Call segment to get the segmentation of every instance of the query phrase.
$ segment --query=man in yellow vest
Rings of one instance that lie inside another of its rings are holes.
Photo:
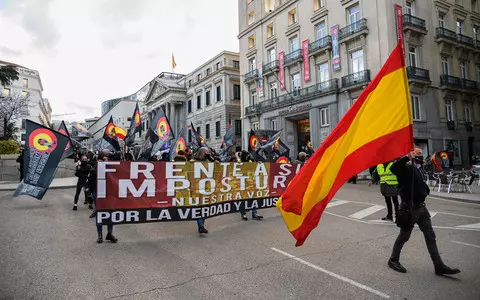
[[[384,196],[387,207],[388,212],[386,217],[382,218],[382,220],[388,220],[393,221],[392,206],[392,201],[394,206],[395,212],[395,217],[399,208],[398,196],[399,192],[398,187],[398,182],[396,176],[390,171],[391,165],[392,167],[393,162],[386,162],[388,163],[379,164],[377,167],[377,172],[380,178],[380,189],[383,196]]]

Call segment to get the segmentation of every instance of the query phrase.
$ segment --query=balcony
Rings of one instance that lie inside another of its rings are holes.
[[[337,92],[339,87],[338,83],[338,79],[333,79],[328,81],[322,82],[315,85],[311,86],[301,89],[295,90],[281,96],[268,99],[257,104],[245,108],[245,113],[247,116],[257,114],[259,114],[276,109],[307,101],[317,98],[317,97],[331,93]]]
[[[343,28],[342,27],[339,31],[339,40],[348,39],[350,39],[363,34],[368,34],[367,22],[368,21],[364,18]]]
[[[331,48],[331,37],[332,36],[328,35],[309,44],[309,53],[310,55],[314,55],[321,52]]]
[[[279,64],[278,60],[275,60],[263,65],[262,68],[263,74],[266,74],[271,72],[278,71],[279,69]]]
[[[466,131],[470,132],[473,131],[473,126],[472,122],[465,122],[466,130]]]
[[[436,32],[435,41],[438,42],[447,42],[452,44],[456,44],[457,40],[457,36],[455,32],[442,27],[438,27],[437,29],[436,27]]]
[[[429,70],[424,69],[412,66],[409,66],[405,69],[407,70],[407,74],[409,81],[422,82],[420,83],[430,84],[431,82],[429,76]]]
[[[447,121],[447,129],[450,130],[455,130],[455,121]]]
[[[291,52],[285,55],[284,60],[284,62],[285,66],[290,65],[298,61],[302,61],[303,59],[302,49],[298,49],[296,50]]]
[[[371,81],[370,80],[370,71],[368,70],[353,73],[345,76],[341,78],[342,82],[342,87],[343,89],[360,85],[366,84]]]
[[[475,44],[473,38],[461,34],[457,34],[457,40],[459,45],[461,46],[465,46],[470,48],[474,48],[475,46]]]
[[[253,81],[256,79],[257,79],[258,75],[258,71],[259,70],[255,69],[253,70],[252,70],[244,75],[244,81],[245,83]]]
[[[404,14],[402,18],[403,22],[403,27],[404,31],[411,30],[417,32],[421,34],[427,34],[426,24],[425,20],[422,19],[409,14]]]
[[[440,84],[442,88],[459,89],[461,89],[462,88],[461,79],[458,77],[447,75],[446,76],[445,74],[440,76]]]
[[[476,92],[477,90],[477,82],[475,81],[462,78],[461,81],[461,85],[464,90]]]

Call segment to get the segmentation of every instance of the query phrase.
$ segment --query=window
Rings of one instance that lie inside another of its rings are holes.
[[[267,50],[267,54],[268,62],[272,62],[276,60],[276,53],[275,48],[274,48]]]
[[[319,40],[323,38],[328,35],[327,34],[326,26],[325,22],[322,22],[316,25],[316,36],[317,40]]]
[[[220,86],[216,86],[216,100],[217,102],[222,101],[222,99],[221,86],[219,85]]]
[[[361,19],[360,14],[360,9],[359,5],[355,5],[348,10],[348,23],[349,25],[353,24],[357,22]]]
[[[206,124],[205,126],[206,134],[205,132],[205,137],[206,139],[210,139],[210,124]]]
[[[25,98],[29,95],[28,94],[26,91],[22,91],[21,94],[22,97]]]
[[[10,94],[10,89],[6,88],[4,88],[3,91],[3,96],[8,97]]]
[[[26,119],[22,119],[21,128],[21,129],[25,129],[26,127]]]
[[[28,79],[24,78],[23,81],[23,86],[24,88],[28,88]]]
[[[270,122],[270,129],[273,130],[277,130],[278,128],[278,124],[276,119],[271,119]]]
[[[272,12],[274,10],[275,6],[274,7],[275,0],[265,0],[265,11],[268,13]]]
[[[252,122],[252,127],[253,131],[258,131],[259,129],[259,122],[254,122],[253,124]]]
[[[409,65],[413,67],[417,67],[417,57],[416,48],[414,47],[409,47],[408,54],[409,61]]]
[[[24,141],[25,141],[26,137],[26,134],[22,133],[21,136],[21,140]]]
[[[251,58],[250,60],[249,58],[249,71],[252,71],[256,69],[256,62],[255,58]]]
[[[270,98],[276,98],[278,95],[277,87],[277,83],[275,82],[273,82],[269,84],[270,94]]]
[[[320,115],[321,127],[324,127],[329,126],[329,108],[327,107],[325,108],[320,109]]]
[[[458,34],[462,34],[463,30],[463,25],[464,21],[460,19],[457,19],[456,23],[457,31]]]
[[[250,12],[248,15],[248,19],[247,24],[249,25],[253,23],[255,21],[254,16],[254,11]]]
[[[442,56],[442,71],[444,75],[449,75],[450,73],[449,61],[448,57],[444,56]]]
[[[419,121],[420,119],[421,121],[421,112],[420,101],[420,97],[417,95],[413,95],[412,93],[411,98],[412,104],[413,120]]]
[[[211,104],[210,101],[210,91],[206,91],[206,95],[205,93],[206,99],[206,106],[209,106]]]
[[[329,79],[329,68],[328,63],[325,63],[318,66],[318,77],[319,83],[322,82],[328,81]]]
[[[460,77],[463,79],[467,79],[468,77],[467,67],[465,62],[463,61],[461,61],[459,65],[460,65]]]
[[[299,41],[298,37],[294,37],[290,39],[289,40],[290,51],[293,52],[299,49]]]
[[[314,11],[318,11],[317,10],[324,7],[325,5],[325,0],[314,0]]]
[[[216,137],[220,137],[221,135],[221,130],[220,121],[216,121],[215,126]]]
[[[221,68],[221,64],[222,63],[218,62],[216,64],[216,70],[219,70]]]
[[[415,15],[415,11],[414,2],[410,1],[406,1],[405,6],[405,13],[413,16]]]
[[[467,122],[471,123],[472,121],[472,107],[471,103],[465,103],[465,122]]]
[[[452,140],[446,139],[445,142],[445,148],[447,151],[448,152],[453,152],[454,156],[454,164],[460,164],[461,162],[459,141],[457,140]]]
[[[201,128],[199,125],[196,129],[197,134],[200,135],[201,135]]]
[[[454,115],[453,104],[451,100],[446,100],[445,103],[446,115],[447,121],[455,121]]]
[[[257,96],[256,90],[252,90],[250,96],[250,103],[252,106],[256,104]]]
[[[351,72],[354,73],[360,72],[364,70],[364,66],[363,49],[356,51],[351,53]]]
[[[292,75],[292,90],[294,95],[298,95],[301,88],[300,77],[300,73],[297,73]]]
[[[297,15],[296,8],[293,9],[288,12],[288,24],[291,25],[297,22]]]
[[[250,49],[255,47],[255,39],[253,34],[249,36],[248,39],[248,48]]]
[[[471,0],[471,5],[472,11],[476,12],[478,11],[477,4],[478,1],[476,0]]]
[[[439,14],[438,17],[438,26],[441,28],[445,28],[445,22],[444,17],[445,15],[443,14]]]
[[[197,95],[197,109],[201,109],[202,107],[202,102],[201,95]]]
[[[266,31],[267,38],[269,38],[273,36],[274,36],[274,30],[273,23],[272,23],[268,25],[267,26],[267,33]]]
[[[192,113],[192,101],[190,98],[187,103],[187,109],[188,113]]]
[[[191,143],[192,141],[192,130],[190,130],[192,129],[188,130],[188,142]]]
[[[476,40],[477,44],[478,45],[480,41],[480,27],[476,26],[473,26],[473,39]]]
[[[192,80],[188,80],[188,87],[191,87],[192,83]]]
[[[480,82],[480,65],[478,65],[476,66],[477,78],[477,82]]]
[[[241,120],[235,120],[235,135],[240,136],[242,132],[242,125]]]
[[[234,84],[233,87],[233,99],[235,100],[239,100],[241,99],[240,92],[240,85],[236,84]]]
[[[197,77],[197,81],[200,81],[201,79],[201,74],[198,74]]]
[[[236,69],[240,69],[240,65],[239,61],[233,60],[233,67]]]
[[[206,76],[210,75],[211,74],[211,70],[212,69],[208,68],[206,70]]]

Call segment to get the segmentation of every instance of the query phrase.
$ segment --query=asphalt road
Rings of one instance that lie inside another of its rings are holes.
[[[205,238],[197,235],[195,222],[180,222],[114,226],[114,233],[119,239],[119,244],[96,244],[96,230],[93,219],[88,218],[90,211],[82,204],[77,212],[71,211],[74,189],[50,190],[42,202],[26,197],[12,199],[9,192],[0,192],[0,299],[290,299],[480,299],[480,205],[428,198],[427,207],[435,213],[433,219],[439,248],[445,263],[462,271],[459,275],[452,278],[436,276],[421,233],[417,227],[402,253],[401,261],[409,273],[401,274],[389,269],[386,264],[399,228],[390,223],[377,221],[387,213],[381,206],[385,205],[377,187],[345,185],[335,198],[337,205],[327,208],[318,228],[313,232],[303,247],[295,248],[294,242],[275,208],[261,211],[266,218],[262,221],[241,221],[239,215],[227,215],[207,220],[206,226],[210,232]]]

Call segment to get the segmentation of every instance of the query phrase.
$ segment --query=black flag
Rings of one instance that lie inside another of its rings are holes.
[[[170,142],[174,140],[175,138],[172,132],[172,130],[168,120],[164,113],[163,109],[159,109],[156,115],[151,124],[150,140],[153,145],[150,155],[151,156],[155,155],[156,152],[170,147]]]
[[[76,122],[73,122],[72,125],[72,131],[71,138],[75,138],[81,141],[81,140],[91,138],[92,136],[84,126]]]
[[[58,132],[59,132],[68,137],[69,141],[61,158],[61,161],[72,156],[74,153],[74,152],[72,144],[72,140],[70,139],[70,135],[64,121],[62,121],[59,127]]]
[[[69,141],[68,137],[60,133],[49,128],[26,119],[26,129],[25,148],[23,157],[24,163],[24,178],[15,191],[14,196],[23,195],[29,195],[41,200],[51,183],[55,175],[59,163]]]
[[[115,125],[113,121],[113,117],[111,116],[108,123],[105,128],[105,133],[104,131],[103,139],[109,143],[111,145],[112,145],[115,150],[118,151],[120,150],[120,146],[117,139]]]
[[[138,104],[138,102],[137,102],[133,115],[131,119],[131,123],[126,137],[125,142],[127,146],[131,146],[134,142],[135,138],[135,135],[138,131],[141,135],[141,124],[142,126],[141,116]]]

